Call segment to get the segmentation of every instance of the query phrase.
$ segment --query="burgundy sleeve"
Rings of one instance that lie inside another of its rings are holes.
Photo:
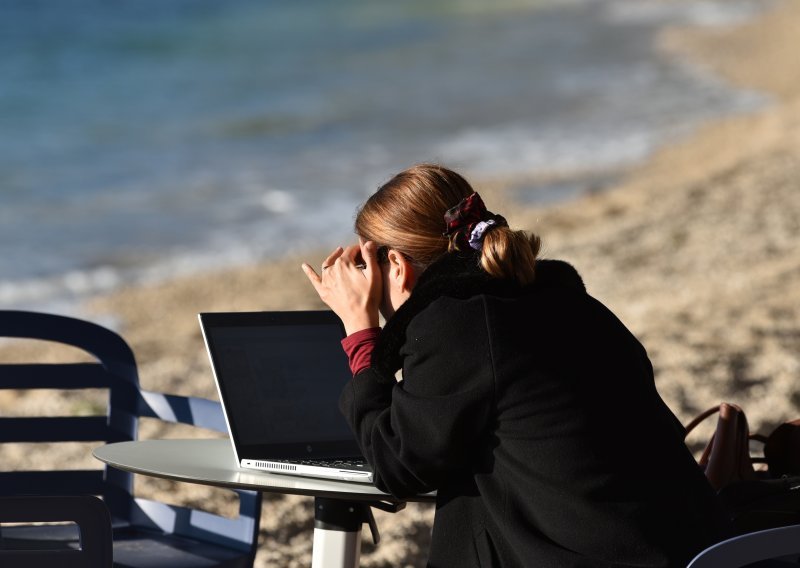
[[[380,326],[361,330],[353,333],[342,339],[341,344],[349,360],[349,365],[353,376],[370,366],[371,356],[381,330]]]

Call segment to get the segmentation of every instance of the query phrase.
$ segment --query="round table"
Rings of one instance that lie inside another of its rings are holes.
[[[406,501],[432,502],[436,499],[434,494],[421,495],[401,501],[381,491],[371,484],[328,480],[263,472],[239,467],[229,439],[187,439],[145,440],[108,444],[97,448],[92,452],[96,458],[115,468],[139,474],[185,482],[229,488],[313,496],[315,500],[315,522],[312,561],[312,568],[355,568],[360,561],[361,525],[368,521],[376,536],[377,530],[372,519],[370,506],[392,511],[400,510]]]

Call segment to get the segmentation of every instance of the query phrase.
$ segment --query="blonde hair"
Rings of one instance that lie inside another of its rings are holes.
[[[355,232],[362,238],[397,250],[409,260],[423,269],[447,252],[457,251],[456,234],[447,237],[443,234],[447,227],[444,218],[445,212],[473,193],[474,189],[460,174],[435,164],[419,164],[400,172],[377,190],[359,209],[355,223]],[[535,263],[540,247],[540,237],[525,231],[511,229],[503,223],[493,227],[485,233],[480,256],[480,266],[490,275],[497,278],[512,279],[523,285],[531,283],[535,275]]]

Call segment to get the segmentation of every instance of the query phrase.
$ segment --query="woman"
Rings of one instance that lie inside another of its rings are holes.
[[[684,566],[696,553],[719,538],[716,497],[683,441],[683,428],[655,390],[652,367],[643,346],[606,307],[586,293],[582,280],[570,264],[538,258],[539,238],[510,228],[502,216],[490,213],[463,176],[436,165],[418,165],[396,175],[365,202],[354,223],[360,245],[336,249],[324,262],[320,276],[306,264],[302,266],[323,301],[343,320],[348,336],[344,342],[355,376],[343,390],[340,405],[375,473],[376,486],[398,497],[437,490],[437,506],[428,566],[438,567],[501,566],[647,567]],[[379,330],[379,310],[387,321]]]

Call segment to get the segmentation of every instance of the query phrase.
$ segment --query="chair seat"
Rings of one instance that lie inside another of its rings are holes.
[[[114,567],[123,568],[248,568],[252,566],[252,560],[248,554],[240,551],[191,539],[172,536],[125,526],[114,529],[113,548]],[[56,525],[29,525],[3,526],[0,530],[0,550],[76,550],[80,548],[78,527],[74,524]]]
[[[4,526],[0,528],[0,549],[5,550],[60,550],[69,549],[76,550],[80,549],[80,530],[75,523],[59,525],[28,525]]]
[[[128,528],[114,529],[113,548],[114,567],[123,568],[163,568],[167,566],[171,568],[248,568],[252,566],[252,559],[249,554],[236,550],[195,540]]]

